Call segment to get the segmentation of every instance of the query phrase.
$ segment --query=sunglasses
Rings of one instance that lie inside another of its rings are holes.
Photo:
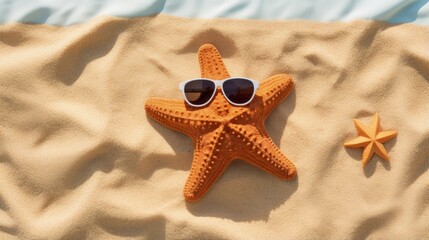
[[[259,82],[251,79],[239,77],[235,77],[222,80],[214,80],[203,78],[193,79],[185,81],[179,84],[179,88],[183,93],[185,99],[188,104],[194,107],[201,107],[207,105],[213,98],[216,92],[217,87],[221,87],[222,92],[225,97],[227,101],[234,105],[239,106],[244,106],[252,101],[259,86]]]

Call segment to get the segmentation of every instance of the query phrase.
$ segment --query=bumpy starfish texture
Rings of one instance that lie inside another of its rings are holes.
[[[194,156],[192,166],[184,190],[184,198],[189,201],[195,201],[202,198],[223,173],[233,159],[241,159],[266,171],[282,179],[290,179],[296,175],[296,169],[294,165],[271,140],[264,127],[264,121],[272,110],[289,95],[293,88],[293,81],[291,77],[285,74],[279,74],[271,77],[262,82],[254,98],[250,104],[241,107],[230,105],[222,94],[221,90],[217,89],[215,96],[209,104],[201,108],[192,107],[183,100],[173,100],[154,98],[148,100],[145,105],[146,113],[157,121],[170,128],[186,134],[192,138],[194,145]],[[201,77],[217,80],[221,80],[230,77],[218,51],[213,45],[205,44],[200,47],[198,53],[201,73]]]
[[[343,144],[347,147],[360,148],[364,148],[362,158],[362,162],[363,166],[367,166],[366,165],[372,157],[374,153],[381,157],[384,160],[388,161],[389,159],[387,151],[383,145],[383,144],[397,135],[396,131],[381,131],[380,121],[378,113],[376,113],[369,127],[363,126],[356,118],[354,121],[355,126],[358,133],[358,137]]]

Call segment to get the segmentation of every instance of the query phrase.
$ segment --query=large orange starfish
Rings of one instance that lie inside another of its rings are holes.
[[[168,127],[186,134],[192,138],[194,145],[194,157],[191,169],[184,190],[184,198],[189,201],[194,201],[202,198],[216,180],[220,177],[232,160],[241,159],[247,162],[265,170],[282,179],[290,179],[296,175],[296,169],[294,165],[271,140],[264,127],[264,121],[272,110],[284,99],[289,95],[293,88],[293,81],[291,77],[285,74],[279,74],[271,77],[262,82],[252,102],[245,106],[241,107],[230,105],[218,88],[211,103],[202,108],[192,107],[183,100],[174,100],[154,98],[148,100],[145,105],[146,112],[153,118],[162,124]],[[221,80],[230,77],[218,51],[213,45],[206,44],[199,47],[198,54],[201,72],[201,77],[216,80]]]
[[[343,144],[347,147],[359,148],[363,147],[364,149],[362,156],[362,162],[363,166],[367,166],[366,165],[372,157],[374,153],[381,157],[383,159],[387,161],[389,160],[388,154],[386,149],[384,148],[383,144],[389,140],[397,135],[396,131],[381,131],[380,120],[377,112],[374,117],[370,126],[368,127],[363,126],[357,119],[354,119],[355,126],[358,133],[358,137]]]

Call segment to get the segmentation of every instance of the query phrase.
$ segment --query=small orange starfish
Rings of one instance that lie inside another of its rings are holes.
[[[357,148],[363,147],[364,149],[362,157],[362,162],[363,166],[367,166],[366,165],[375,153],[383,159],[387,161],[389,159],[387,151],[382,144],[389,140],[397,135],[396,131],[381,131],[380,120],[377,112],[374,117],[370,126],[368,127],[363,126],[357,119],[354,119],[354,123],[359,136],[351,141],[345,142],[343,146]]]
[[[184,198],[189,201],[195,201],[201,198],[224,172],[233,159],[242,159],[249,163],[261,168],[282,179],[290,179],[296,175],[296,168],[274,143],[268,135],[264,127],[264,121],[272,110],[284,99],[289,95],[293,88],[293,80],[287,74],[280,74],[271,77],[262,82],[252,102],[245,106],[232,106],[224,97],[221,90],[217,89],[213,100],[204,107],[192,107],[183,100],[176,100],[153,98],[148,100],[145,105],[146,113],[162,124],[168,127],[186,134],[192,138],[194,145],[194,157],[190,173],[184,189]],[[205,44],[199,48],[198,52],[201,74],[202,78],[209,78],[215,80],[221,80],[230,77],[219,53],[213,45]]]

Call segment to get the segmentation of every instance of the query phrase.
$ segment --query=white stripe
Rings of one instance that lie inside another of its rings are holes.
[[[316,1],[306,0],[216,0],[173,0],[169,1],[163,0],[125,0],[121,1],[113,0],[80,0],[70,1],[48,0],[0,0],[0,23],[20,22],[37,23],[44,23],[65,26],[85,22],[97,16],[104,15],[109,15],[123,17],[132,17],[145,16],[160,13],[184,17],[211,18],[271,19],[305,19],[319,21],[348,21],[362,19],[370,19],[397,23],[410,22],[422,25],[429,25],[429,0],[393,0],[385,1],[363,0],[345,0],[341,1],[335,0],[320,0]]]

